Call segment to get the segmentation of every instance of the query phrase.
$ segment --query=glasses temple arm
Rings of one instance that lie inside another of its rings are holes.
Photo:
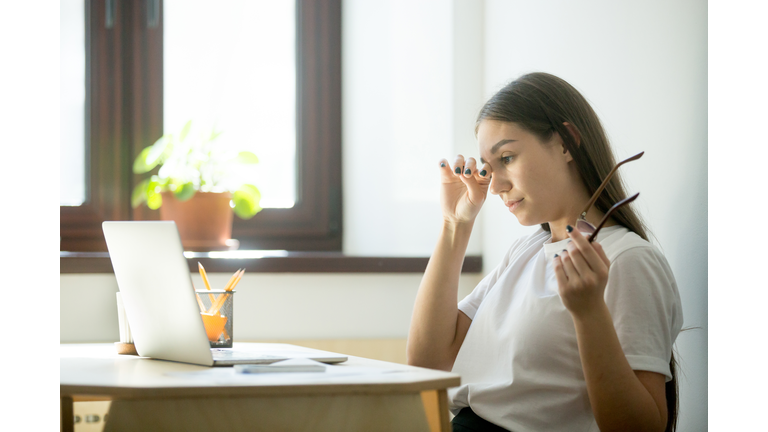
[[[594,204],[597,200],[600,195],[607,185],[609,181],[621,165],[622,165],[628,162],[640,159],[643,155],[645,151],[643,151],[635,155],[622,161],[615,165],[609,173],[595,192],[586,206],[580,215],[582,217],[586,220],[586,215],[588,211]]]
[[[639,196],[639,192],[617,203],[609,209],[594,231],[590,236],[588,240],[589,242],[593,242],[597,235],[600,230],[604,225],[613,213],[619,208],[635,200]]]

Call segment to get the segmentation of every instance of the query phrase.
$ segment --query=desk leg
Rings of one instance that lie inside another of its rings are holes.
[[[430,390],[420,393],[425,410],[431,432],[450,432],[451,428],[448,405],[447,390]]]
[[[150,430],[195,432],[209,432],[213,430],[225,430],[230,432],[249,431],[268,431],[359,432],[386,432],[394,430],[404,432],[427,432],[429,428],[419,393],[407,394],[359,395],[276,396],[268,397],[161,399],[129,400],[113,400],[104,432]]]
[[[61,430],[63,432],[74,432],[73,398],[65,396],[61,396],[60,399]]]
[[[440,428],[441,432],[450,432],[452,428],[450,423],[447,390],[443,389],[444,390],[438,390],[437,393],[438,404],[440,416]]]

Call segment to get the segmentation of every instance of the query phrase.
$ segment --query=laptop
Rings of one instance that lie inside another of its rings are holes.
[[[183,248],[175,221],[106,221],[102,225],[110,257],[138,355],[151,358],[210,366],[229,366],[237,364],[267,364],[294,358],[306,358],[325,363],[338,363],[346,361],[347,357],[339,354],[316,350],[308,352],[292,351],[289,345],[266,345],[268,350],[244,350],[220,348],[211,349],[197,303],[187,261],[183,254]]]

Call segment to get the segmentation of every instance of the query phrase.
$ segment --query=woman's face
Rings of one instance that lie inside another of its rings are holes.
[[[577,187],[580,181],[570,154],[566,152],[562,140],[558,134],[554,134],[549,142],[541,142],[538,138],[515,123],[487,120],[483,120],[478,129],[478,139],[481,158],[481,163],[487,163],[491,166],[492,178],[489,192],[499,196],[522,225],[529,226],[554,221],[575,219],[582,207],[588,200],[590,196],[582,197],[586,192]]]

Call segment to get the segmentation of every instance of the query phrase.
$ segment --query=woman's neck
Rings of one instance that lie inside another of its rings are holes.
[[[557,242],[568,238],[567,225],[571,225],[575,230],[577,221],[580,214],[575,217],[569,218],[565,218],[555,221],[548,222],[551,234],[552,234],[552,242]],[[604,214],[593,206],[588,212],[586,218],[589,223],[596,227],[600,222],[604,216]],[[602,226],[605,227],[616,225],[617,223],[612,217]]]

